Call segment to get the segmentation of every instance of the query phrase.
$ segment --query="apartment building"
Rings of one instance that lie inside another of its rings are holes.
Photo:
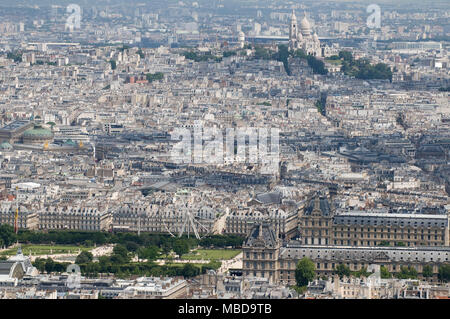
[[[17,222],[18,228],[27,229],[37,229],[39,225],[39,220],[37,212],[33,209],[20,205],[19,208],[18,218]],[[16,209],[17,208],[15,203],[10,203],[6,202],[1,204],[0,209],[0,224],[6,224],[14,226]]]
[[[112,221],[112,217],[107,207],[87,206],[75,206],[55,207],[47,207],[39,212],[39,230],[62,229],[90,231],[106,231],[110,229]]]
[[[113,221],[112,226],[114,230],[123,231],[168,233],[177,234],[182,232],[194,234],[194,224],[197,232],[200,234],[206,234],[212,232],[215,221],[215,212],[211,207],[205,206],[200,206],[184,208],[184,212],[180,206],[169,204],[163,206],[146,203],[138,203],[136,204],[125,204],[111,211]],[[191,217],[187,215],[186,209],[190,209],[192,213]]]

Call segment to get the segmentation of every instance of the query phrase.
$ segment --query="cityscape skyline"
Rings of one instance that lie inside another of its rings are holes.
[[[0,1],[0,299],[284,299],[448,299],[450,295],[450,63],[450,6],[448,1],[250,1],[118,1]],[[183,302],[178,314],[198,313],[207,316],[244,312],[243,307],[196,308]],[[247,311],[269,314],[276,308],[246,306]]]

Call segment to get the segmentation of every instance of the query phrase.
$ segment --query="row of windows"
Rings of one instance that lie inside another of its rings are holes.
[[[355,227],[352,231],[352,228],[344,227],[336,227],[335,226],[334,231],[349,232],[355,232],[364,233],[379,232],[384,233],[382,232],[388,233],[392,232],[392,230],[389,228],[384,227],[380,228],[372,228],[368,227],[367,230],[363,228],[359,228]],[[421,233],[423,233],[426,231],[430,234],[434,232],[436,234],[439,232],[445,232],[446,229],[445,229],[439,228],[441,229],[421,229]],[[397,230],[400,230],[400,233],[405,233],[403,232],[407,231],[407,233],[411,233],[411,228],[406,229],[402,229],[394,228],[393,231],[395,233],[397,233]],[[418,231],[414,230],[414,234]]]
[[[246,258],[249,259],[253,256],[253,259],[258,259],[259,254],[262,257],[259,259],[266,259],[267,256],[269,259],[273,259],[273,255],[274,256],[272,252],[266,254],[265,252],[262,252],[258,254],[257,252],[252,253],[248,252],[246,252]]]
[[[319,227],[323,225],[324,226],[328,226],[329,224],[329,222],[328,221],[324,221],[322,224],[322,221],[317,221],[316,223],[313,219],[313,221],[304,221],[303,224],[305,226],[315,226],[317,223],[317,227],[318,225]]]
[[[328,229],[323,230],[311,229],[305,229],[304,228],[303,233],[306,235],[310,234],[311,235],[315,233],[315,234],[322,235],[322,234],[324,235],[328,235]]]
[[[246,268],[248,269],[252,268],[253,269],[274,269],[274,262],[248,262],[248,260],[245,264]]]
[[[334,237],[339,238],[347,237],[348,238],[352,238],[350,237],[357,238],[378,238],[376,234],[367,234],[367,236],[361,236],[358,234],[354,234],[351,237],[351,233],[345,233],[347,234],[341,233],[334,233]],[[396,238],[403,239],[411,239],[412,235],[407,235],[407,236],[402,234],[397,236],[395,233],[391,238],[391,234],[380,234],[379,238],[383,238],[392,239],[390,238],[398,239]],[[420,235],[420,239],[426,239],[430,240],[432,239],[432,235]],[[443,237],[436,235],[433,236],[434,240],[442,239],[441,238]],[[418,235],[414,235],[414,239],[418,239]]]
[[[259,276],[257,271],[246,271],[245,275],[249,276],[253,275],[253,277],[263,277],[263,278],[267,277],[269,278],[274,276],[274,271],[266,271],[268,272],[263,271],[259,272]]]
[[[371,246],[377,246],[384,243],[382,242],[384,241],[370,241],[358,240],[354,241],[350,240],[334,240],[334,245],[364,246],[364,245]],[[403,243],[407,246],[440,246],[443,244],[440,242],[413,242],[409,241],[405,243]]]
[[[105,221],[89,220],[83,220],[75,219],[69,220],[71,219],[61,220],[55,220],[49,219],[51,220],[41,220],[40,219],[39,224],[84,224],[99,224],[104,222]]]
[[[420,224],[417,222],[411,223],[413,222],[403,222],[403,221],[399,223],[383,222],[379,222],[379,223],[375,220],[372,224],[368,221],[360,221],[340,220],[336,220],[335,223],[339,225],[348,225],[346,226],[355,225],[373,225],[374,227],[379,226],[398,226],[403,227],[407,226],[405,224],[410,227],[445,227],[448,225],[444,222],[426,222],[428,223],[421,222]]]
[[[354,259],[371,258],[374,256],[373,252],[361,252],[358,254],[351,254],[349,251],[343,250],[336,251],[332,250],[324,250],[320,251],[311,249],[303,249],[302,252],[298,251],[303,255],[297,254],[295,256],[291,256],[291,250],[288,250],[287,258],[300,259],[304,257],[322,259]],[[431,253],[415,251],[391,251],[389,254],[391,259],[396,260],[403,260],[403,256],[407,259],[413,259],[412,257],[416,256],[416,260],[424,260],[434,261],[432,260],[444,261],[442,260],[448,261],[450,255],[446,252],[437,252]],[[291,261],[286,261],[290,265]],[[283,261],[280,261],[280,265],[283,262]]]
[[[93,226],[89,226],[71,225],[40,225],[39,229],[67,229],[65,228],[73,229],[78,230],[76,229],[89,230],[98,230],[101,228],[97,225]]]
[[[326,262],[324,263],[319,262],[315,265],[317,270],[334,270],[339,264],[343,264],[347,266],[350,270],[355,271],[359,270],[363,268],[366,268],[371,264],[367,263],[328,263]],[[390,265],[380,265],[382,266],[386,266],[389,271],[399,271],[403,265],[389,264]],[[419,272],[422,271],[422,265],[408,265],[415,269]],[[283,275],[285,273],[293,273],[293,270],[280,270],[280,275]],[[296,265],[289,263],[286,265],[288,269],[295,269]],[[438,267],[432,265],[433,271],[438,271]],[[283,268],[283,262],[280,263],[280,268]]]

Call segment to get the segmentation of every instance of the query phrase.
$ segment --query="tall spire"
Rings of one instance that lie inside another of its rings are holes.
[[[298,26],[297,21],[297,20],[294,9],[292,11],[290,26],[289,29],[289,48],[291,49],[295,49],[297,45]]]

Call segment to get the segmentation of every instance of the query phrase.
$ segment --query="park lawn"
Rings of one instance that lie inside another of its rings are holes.
[[[325,59],[325,62],[332,64],[339,65],[343,64],[342,63],[342,61],[340,60],[331,60]]]
[[[182,255],[181,259],[190,260],[228,260],[233,258],[238,255],[241,251],[242,250],[232,249],[198,249],[186,254]]]
[[[31,245],[33,244],[28,245],[26,244],[21,246],[22,247],[22,251],[24,255],[29,255],[31,251],[33,256],[43,255],[47,255],[51,253],[54,254],[67,254],[69,253],[74,254],[78,254],[79,250],[84,251],[89,251],[95,247],[89,247],[70,245]],[[11,256],[17,254],[17,248],[13,248],[7,250],[0,253],[1,256]]]

